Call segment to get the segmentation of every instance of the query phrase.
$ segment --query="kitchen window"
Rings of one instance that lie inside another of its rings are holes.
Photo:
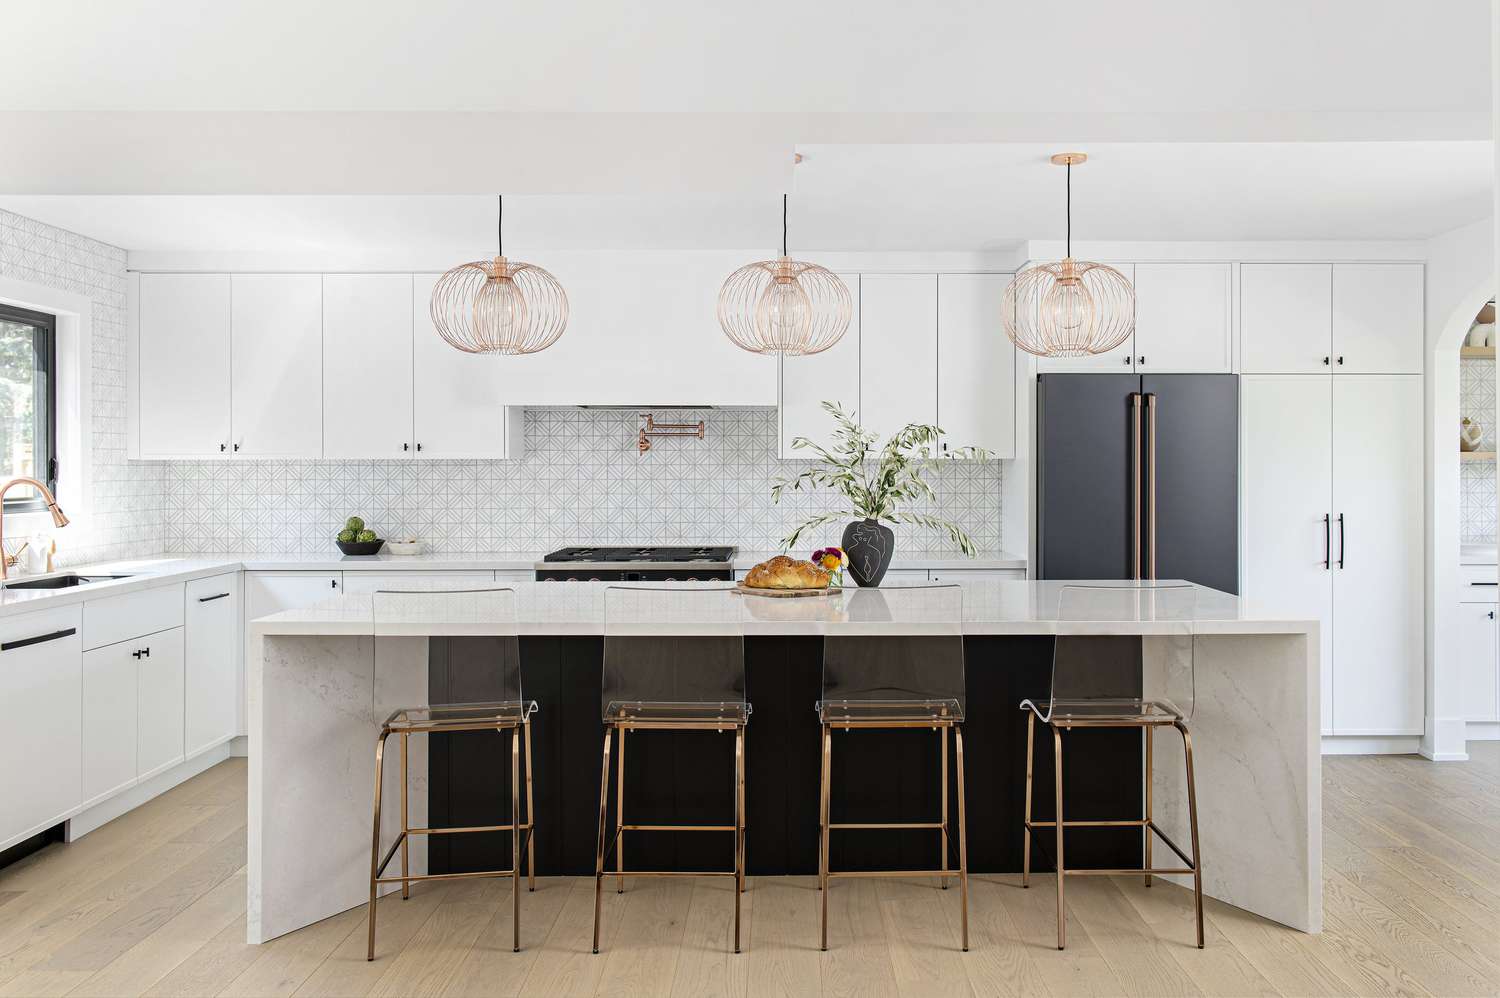
[[[56,318],[52,315],[0,304],[0,471],[5,479],[21,476],[42,479],[55,494],[57,486],[56,381]],[[46,508],[39,495],[19,489],[4,499],[5,513]]]

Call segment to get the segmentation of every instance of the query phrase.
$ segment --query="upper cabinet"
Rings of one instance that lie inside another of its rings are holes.
[[[314,458],[322,455],[322,287],[319,275],[236,275],[232,277],[231,338],[232,453],[241,457]]]
[[[809,450],[796,451],[792,447],[792,440],[802,436],[826,448],[831,442],[834,426],[833,418],[821,408],[824,401],[835,402],[846,412],[858,419],[860,379],[860,278],[858,274],[839,274],[850,292],[853,307],[849,326],[843,337],[830,348],[814,355],[780,358],[779,411],[780,452],[782,457],[813,458]]]
[[[1332,269],[1332,351],[1335,371],[1342,373],[1379,374],[1422,373],[1424,336],[1424,269],[1421,264],[1399,263],[1335,264]]]
[[[145,458],[211,457],[228,454],[231,437],[231,341],[230,337],[231,279],[226,275],[176,275],[149,274],[140,276],[138,308],[139,345],[138,350],[139,456]]]
[[[1042,373],[1129,373],[1135,369],[1135,339],[1132,335],[1114,349],[1101,354],[1078,357],[1037,358],[1037,370]],[[1135,264],[1107,262],[1133,284],[1135,280]]]
[[[394,459],[414,455],[412,395],[412,322],[413,276],[411,275],[324,275],[323,280],[323,455],[328,458]]]
[[[453,347],[439,335],[431,319],[430,298],[438,274],[415,275],[411,295],[412,374],[415,456],[420,459],[490,459],[507,457],[512,450],[519,452],[519,436],[524,420],[519,412],[512,413],[504,403],[500,388],[502,368],[515,358],[472,354]]]
[[[865,275],[861,276],[861,312],[859,372],[861,426],[885,439],[909,423],[937,423],[937,275]]]
[[[1135,265],[1136,322],[1134,336],[1135,369],[1143,373],[1231,373],[1232,367],[1231,304],[1231,269],[1229,263],[1156,263]]]
[[[984,448],[997,458],[1013,458],[1016,453],[1015,371],[1016,349],[1001,327],[999,308],[1010,274],[943,274],[938,277],[937,423],[945,432],[943,448],[973,446]]]

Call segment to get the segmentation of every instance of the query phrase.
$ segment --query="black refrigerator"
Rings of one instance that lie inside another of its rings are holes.
[[[1238,592],[1238,497],[1239,383],[1236,375],[1165,374],[1161,375],[1045,374],[1038,376],[1036,506],[1038,579],[1184,579],[1229,593]]]

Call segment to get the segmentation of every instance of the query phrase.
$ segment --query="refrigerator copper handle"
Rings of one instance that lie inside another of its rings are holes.
[[[1139,581],[1142,577],[1141,484],[1141,417],[1142,395],[1136,391],[1129,395],[1131,408],[1131,441],[1132,537],[1131,544],[1132,566],[1132,578]]]
[[[1148,515],[1148,571],[1147,578],[1153,580],[1157,579],[1157,491],[1156,487],[1157,469],[1157,397],[1155,393],[1145,393],[1145,402],[1149,442],[1147,503]]]

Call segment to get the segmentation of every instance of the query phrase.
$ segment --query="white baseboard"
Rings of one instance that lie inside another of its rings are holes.
[[[188,760],[138,783],[126,790],[73,816],[67,823],[66,841],[72,842],[170,789],[227,759],[230,754],[229,742],[201,753]]]
[[[241,735],[231,739],[229,755],[233,757],[248,757],[249,751],[248,736]]]
[[[1467,725],[1466,736],[1468,740],[1483,741],[1493,741],[1500,740],[1500,723],[1494,722],[1469,722]]]
[[[1322,736],[1322,755],[1372,755],[1395,754],[1420,754],[1422,737],[1415,735],[1391,735],[1387,736]]]

